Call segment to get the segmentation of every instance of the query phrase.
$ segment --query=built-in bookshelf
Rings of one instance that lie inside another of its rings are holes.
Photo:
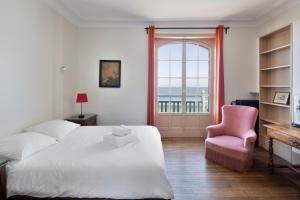
[[[288,64],[290,65],[283,65],[277,66],[267,67],[263,67],[260,69],[261,71],[274,70],[279,69],[288,68],[292,65]]]
[[[267,35],[260,37],[259,52],[259,62],[260,68],[259,72],[260,76],[259,80],[260,90],[260,146],[266,147],[267,138],[266,135],[266,129],[263,124],[291,124],[291,108],[290,104],[287,105],[274,103],[273,100],[276,92],[291,92],[291,81],[292,63],[291,59],[292,43],[292,33],[291,26],[287,26],[271,33]]]

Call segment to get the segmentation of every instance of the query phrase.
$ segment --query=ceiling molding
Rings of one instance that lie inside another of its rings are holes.
[[[257,21],[265,16],[269,15],[271,13],[278,8],[285,5],[287,3],[283,0],[279,1],[278,1],[274,3],[268,5],[268,7],[263,10],[263,11],[253,18],[252,19],[253,21]],[[288,1],[292,1],[294,0],[290,0]]]
[[[131,27],[142,27],[140,26],[146,27],[150,25],[154,25],[158,27],[161,26],[174,26],[183,27],[190,26],[194,27],[205,26],[216,26],[221,24],[221,25],[233,27],[255,27],[257,22],[249,21],[246,22],[242,21],[205,21],[201,20],[197,21],[186,21],[180,20],[182,21],[84,21],[77,26],[81,27]]]
[[[195,22],[204,21],[230,21],[246,22],[251,22],[254,20],[251,18],[241,18],[237,19],[233,18],[184,18],[186,19],[180,18],[160,18],[146,19],[128,18],[100,18],[102,19],[96,18],[82,18],[82,21],[93,22],[134,22],[140,22],[151,21],[162,22],[166,21],[168,22],[173,21],[177,22],[178,21],[197,21]]]
[[[81,20],[80,19],[77,15],[64,6],[60,1],[56,0],[43,0],[44,2],[58,13],[73,24],[77,26],[79,25]]]
[[[256,22],[257,26],[264,24],[273,18],[280,15],[281,14],[286,11],[293,8],[295,6],[300,5],[300,1],[298,0],[290,0],[290,1],[281,6],[274,9],[270,11],[261,17],[256,19]]]
[[[254,27],[263,24],[272,18],[291,8],[295,5],[300,3],[300,0],[291,0],[282,4],[275,4],[273,5],[263,13],[254,19],[250,18],[234,19],[229,18],[225,19],[216,18],[198,19],[158,19],[148,19],[150,20],[140,19],[142,20],[137,19],[121,18],[123,19],[109,18],[98,19],[92,18],[81,18],[74,13],[69,9],[65,7],[63,3],[59,0],[44,0],[49,6],[55,10],[61,15],[75,25],[81,27],[135,27],[148,26],[149,24],[153,24],[157,26],[212,26],[216,25],[221,24],[232,27]]]
[[[94,28],[101,27],[135,27],[148,26],[149,23],[141,21],[137,22],[137,21],[102,21],[82,21],[77,25],[80,27],[85,28],[89,28],[96,27]]]

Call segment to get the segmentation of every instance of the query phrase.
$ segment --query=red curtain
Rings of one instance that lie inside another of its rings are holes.
[[[224,27],[220,25],[217,27],[216,34],[216,89],[215,96],[216,94],[215,100],[216,100],[215,104],[215,108],[214,123],[220,123],[222,118],[222,107],[224,104],[224,68],[223,49],[223,45]]]
[[[154,125],[155,111],[154,105],[155,103],[155,98],[154,94],[155,90],[155,65],[155,49],[154,45],[155,39],[154,37],[155,33],[155,27],[153,26],[149,26],[148,33],[148,90],[147,109],[147,125]]]

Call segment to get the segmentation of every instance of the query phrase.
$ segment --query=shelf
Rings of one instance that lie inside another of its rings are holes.
[[[260,70],[262,71],[266,71],[280,69],[289,68],[292,66],[290,65],[280,65],[282,66],[277,66],[265,68],[262,67]]]
[[[277,91],[286,92],[291,92],[292,83],[291,82],[291,74],[293,67],[291,56],[292,48],[292,26],[290,25],[279,29],[259,38],[259,48],[258,52],[259,62],[259,78],[260,100],[259,107],[260,123],[259,130],[261,138],[259,145],[265,148],[268,148],[268,144],[267,129],[264,125],[271,124],[284,124],[290,122],[291,118],[291,105],[281,104],[272,102]]]
[[[265,88],[288,88],[291,86],[289,85],[260,85],[260,87]]]
[[[286,108],[290,108],[290,105],[279,104],[267,102],[259,102],[262,104],[273,106],[283,107]]]
[[[279,33],[286,31],[290,29],[290,26],[287,26],[283,27],[277,30],[267,34],[260,37],[262,39],[268,39],[273,36]]]
[[[285,45],[278,47],[265,51],[261,52],[260,55],[262,55],[270,53],[281,50],[288,48],[290,48],[290,46],[292,45],[288,44],[286,45]]]
[[[279,122],[271,119],[261,117],[260,119],[263,121],[275,124],[281,124]]]

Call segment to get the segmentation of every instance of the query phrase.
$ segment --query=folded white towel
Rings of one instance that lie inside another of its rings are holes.
[[[131,134],[131,129],[123,125],[120,126],[116,127],[113,127],[112,130],[112,135],[116,136],[121,137]]]
[[[125,146],[127,144],[131,143],[135,143],[139,142],[139,141],[138,137],[134,134],[130,134],[122,137],[111,135],[113,134],[107,134],[109,135],[104,135],[103,138],[103,142],[114,146],[117,147]]]

